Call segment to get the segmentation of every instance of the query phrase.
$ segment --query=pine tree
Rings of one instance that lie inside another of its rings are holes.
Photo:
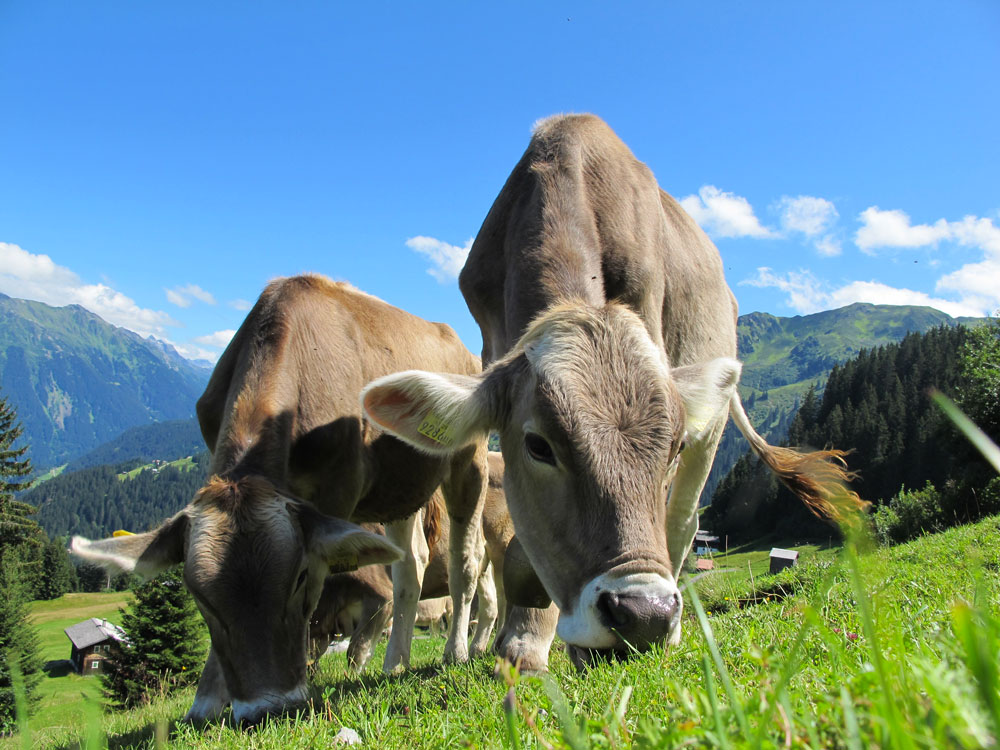
[[[47,538],[39,525],[29,517],[37,511],[34,506],[16,499],[14,493],[27,489],[32,482],[24,478],[32,473],[31,460],[25,457],[29,446],[13,447],[23,433],[23,428],[17,420],[16,411],[5,398],[0,398],[0,549],[9,558],[8,563],[13,564],[13,557],[17,558],[20,579],[25,585],[24,596],[32,599],[40,585],[42,572],[41,548]]]
[[[959,366],[964,380],[959,394],[961,407],[986,433],[995,439],[1000,439],[1000,318],[993,317],[985,324],[970,331],[966,342],[960,351]]]
[[[14,681],[11,666],[15,664],[21,676],[20,687],[24,694],[24,703],[30,713],[38,703],[37,687],[41,677],[41,662],[38,652],[38,637],[28,619],[27,594],[18,572],[19,561],[15,551],[10,548],[0,551],[0,736],[13,731],[16,719]]]
[[[27,444],[15,449],[13,444],[23,435],[23,428],[17,420],[15,409],[9,405],[6,398],[0,398],[0,549],[26,543],[37,543],[39,526],[27,517],[37,510],[32,506],[14,499],[14,493],[27,489],[32,482],[23,479],[31,474],[32,470],[30,459],[24,457],[28,449]]]
[[[70,560],[65,541],[58,537],[47,542],[42,551],[43,570],[39,589],[36,594],[36,598],[48,600],[57,598],[68,592],[76,590],[77,584],[77,577],[76,570]]]
[[[172,691],[196,680],[204,660],[207,637],[206,630],[192,598],[184,586],[180,570],[175,568],[136,588],[134,602],[123,612],[122,627],[126,636],[126,642],[113,647],[110,662],[103,677],[106,696],[118,707],[125,708],[148,702],[153,696]]]

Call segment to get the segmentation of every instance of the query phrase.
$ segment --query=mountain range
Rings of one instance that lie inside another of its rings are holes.
[[[211,373],[209,368],[182,358],[170,345],[155,339],[146,339],[126,329],[112,325],[78,305],[56,307],[0,294],[0,393],[16,408],[35,467],[41,469],[66,463],[118,436],[129,428],[166,420],[188,419],[194,416],[194,407]]]
[[[787,435],[788,427],[802,398],[811,386],[821,395],[832,367],[855,357],[862,350],[900,341],[910,332],[922,332],[941,326],[980,325],[986,318],[954,318],[936,309],[923,306],[903,306],[856,303],[845,307],[803,316],[781,317],[755,311],[738,318],[738,356],[743,365],[739,389],[752,425],[772,443],[782,441]],[[731,423],[726,430],[702,498],[702,505],[710,502],[715,487],[749,446]]]

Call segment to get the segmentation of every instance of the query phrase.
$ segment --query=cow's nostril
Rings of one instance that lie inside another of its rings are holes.
[[[674,593],[667,596],[651,596],[643,594],[602,592],[597,599],[596,607],[604,625],[615,632],[619,638],[633,648],[642,651],[648,649],[652,644],[663,640],[675,624],[680,610],[680,599],[678,594]]]
[[[623,606],[623,603],[617,594],[610,592],[603,592],[598,596],[597,608],[610,627],[619,628],[627,626],[632,618],[632,614],[627,606]]]

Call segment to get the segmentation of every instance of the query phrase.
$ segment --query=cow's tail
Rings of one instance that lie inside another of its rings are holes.
[[[856,473],[847,469],[845,458],[847,451],[833,449],[804,453],[791,448],[770,445],[755,431],[746,414],[738,393],[734,393],[730,403],[730,414],[737,427],[750,443],[755,453],[779,478],[815,515],[842,523],[848,523],[869,505],[847,486],[848,482],[856,478]]]
[[[443,516],[446,511],[443,497],[440,490],[434,492],[434,493],[424,509],[423,520],[423,530],[428,548],[431,556],[438,541],[441,537],[442,532]]]

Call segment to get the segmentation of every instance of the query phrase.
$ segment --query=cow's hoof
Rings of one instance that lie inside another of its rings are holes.
[[[547,652],[542,652],[526,643],[513,639],[505,644],[498,652],[503,659],[515,666],[522,675],[540,674],[548,671]]]
[[[446,651],[443,657],[443,662],[448,665],[465,663],[469,661],[468,655],[451,652]]]
[[[386,661],[383,665],[382,672],[386,675],[400,675],[408,669],[408,663],[401,661]]]

